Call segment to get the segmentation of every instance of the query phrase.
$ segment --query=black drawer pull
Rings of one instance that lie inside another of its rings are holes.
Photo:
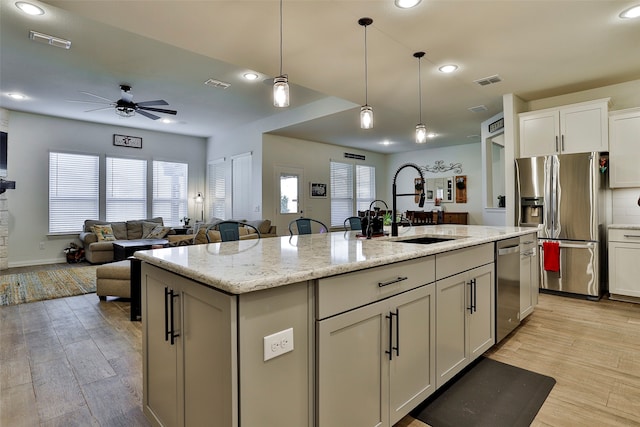
[[[408,277],[397,277],[399,278],[386,282],[379,282],[378,285],[379,287],[383,287],[397,283],[408,279]]]

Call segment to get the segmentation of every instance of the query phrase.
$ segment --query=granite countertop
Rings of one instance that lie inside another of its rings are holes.
[[[148,263],[233,294],[239,294],[331,276],[435,254],[535,232],[535,228],[453,225],[438,225],[400,228],[398,237],[383,236],[368,240],[357,236],[357,232],[337,232],[296,236],[288,236],[157,249],[136,252],[134,256]],[[446,237],[454,240],[425,245],[405,243],[400,241],[416,237]]]
[[[609,224],[608,227],[609,229],[613,228],[614,229],[625,229],[640,230],[640,224]]]

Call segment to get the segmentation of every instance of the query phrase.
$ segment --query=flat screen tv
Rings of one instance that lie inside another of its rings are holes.
[[[6,132],[0,131],[0,178],[7,178],[7,147],[8,135]]]

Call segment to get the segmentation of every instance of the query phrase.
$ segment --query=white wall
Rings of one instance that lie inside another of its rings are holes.
[[[447,167],[450,163],[462,163],[462,173],[455,173],[451,171],[443,173],[425,173],[425,178],[451,177],[455,175],[467,175],[467,203],[442,203],[445,211],[456,212],[469,212],[468,224],[482,224],[482,213],[483,203],[481,147],[481,143],[473,143],[441,148],[426,149],[389,155],[387,182],[388,182],[388,192],[385,200],[391,208],[392,200],[391,189],[393,178],[398,168],[405,163],[414,163],[420,166],[434,166],[436,160],[442,160]],[[412,168],[406,168],[399,173],[396,184],[398,193],[408,193],[414,190],[414,178],[418,177],[418,173]],[[409,210],[420,210],[412,197],[397,197],[397,211],[402,212]],[[424,207],[425,211],[432,210],[434,204],[427,202]]]
[[[198,186],[203,187],[205,171],[206,140],[202,138],[92,123],[10,111],[9,118],[8,165],[8,179],[16,181],[16,189],[5,192],[9,203],[9,267],[52,263],[65,261],[63,250],[72,241],[77,241],[77,234],[54,236],[48,235],[48,153],[53,150],[72,152],[132,157],[150,160],[161,160],[187,162],[189,166],[189,187],[190,201],[194,197]],[[113,146],[113,133],[143,137],[142,149]],[[195,202],[189,206],[191,217],[195,215]],[[44,242],[44,249],[40,249],[40,242]]]
[[[262,174],[264,217],[273,220],[276,216],[278,189],[276,185],[276,167],[283,166],[301,168],[304,172],[304,198],[303,203],[305,216],[311,217],[319,220],[326,224],[330,224],[330,197],[323,199],[310,199],[309,194],[309,182],[327,183],[330,195],[330,160],[349,162],[354,160],[344,158],[344,152],[366,155],[366,160],[356,162],[376,167],[376,193],[379,199],[384,197],[390,187],[390,182],[387,178],[386,155],[367,151],[310,141],[264,134]],[[277,233],[283,235],[287,232],[279,224]],[[390,199],[384,200],[391,206]]]

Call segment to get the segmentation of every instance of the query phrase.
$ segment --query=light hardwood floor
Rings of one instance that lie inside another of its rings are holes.
[[[0,308],[0,426],[149,426],[141,410],[142,389],[141,358],[141,323],[128,321],[129,303],[113,300],[101,303],[94,294]],[[535,419],[533,426],[640,426],[640,305],[604,300],[594,302],[543,294],[534,313],[501,344],[491,349],[486,355],[497,360],[554,377],[557,383]],[[394,427],[425,427],[422,423],[407,416]]]

